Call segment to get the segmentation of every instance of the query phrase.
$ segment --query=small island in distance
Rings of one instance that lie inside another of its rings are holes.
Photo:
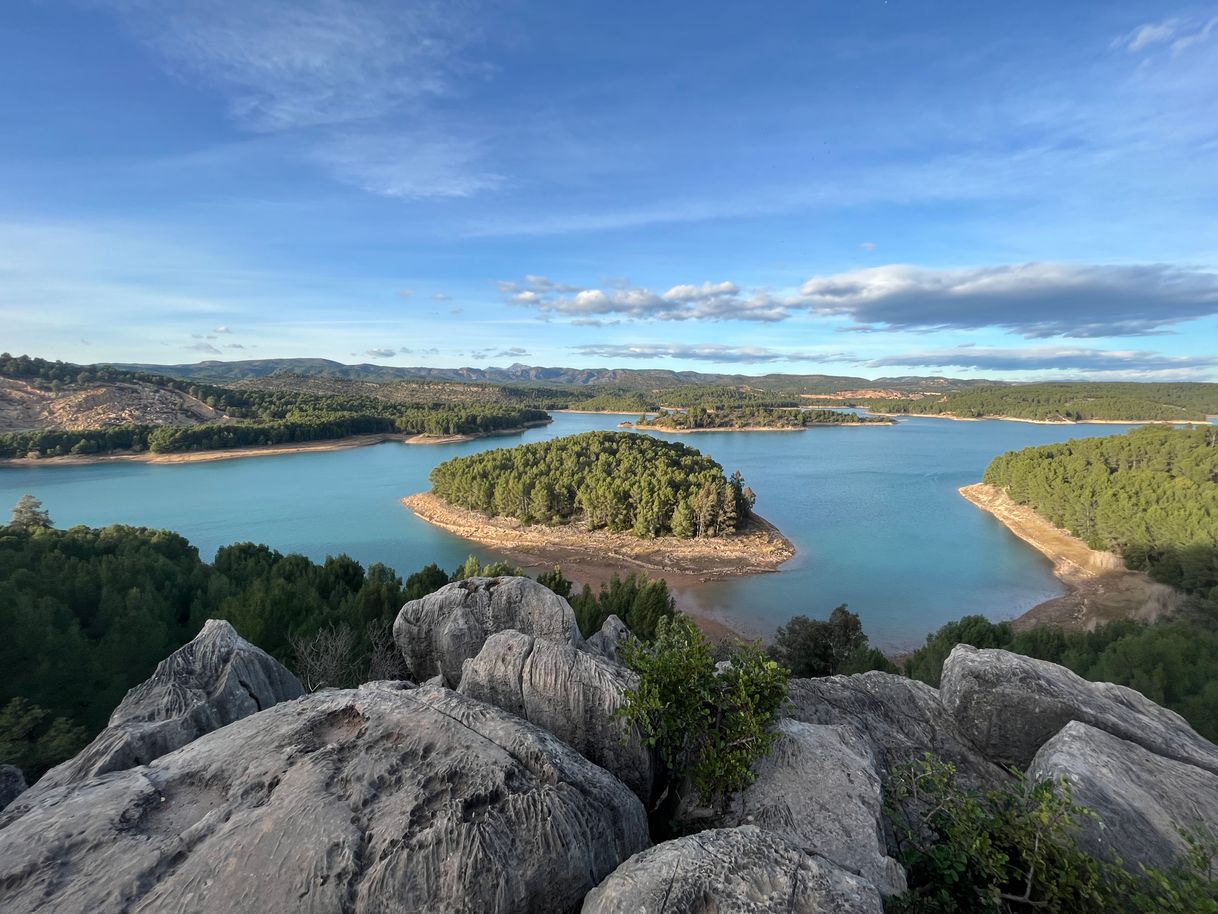
[[[718,409],[695,406],[688,409],[671,409],[643,417],[632,423],[623,423],[623,427],[661,430],[671,432],[730,431],[797,431],[820,426],[859,426],[892,425],[896,421],[890,416],[864,416],[841,410],[816,408],[760,407],[745,407]]]
[[[792,544],[753,510],[755,496],[738,471],[727,477],[718,463],[686,445],[628,433],[592,432],[476,454],[441,463],[431,473],[432,490],[402,500],[421,519],[503,553],[526,566],[594,562],[617,568],[623,564],[655,571],[710,578],[772,571],[795,554]]]

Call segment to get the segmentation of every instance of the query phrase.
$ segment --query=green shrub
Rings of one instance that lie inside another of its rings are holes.
[[[896,673],[896,668],[880,651],[871,647],[857,614],[850,612],[844,604],[834,609],[828,620],[815,620],[803,615],[795,616],[777,630],[769,653],[790,670],[792,675],[798,677],[815,677],[880,670]]]
[[[688,779],[703,802],[713,806],[753,782],[752,763],[770,752],[775,736],[769,726],[785,699],[788,672],[754,644],[738,644],[725,668],[717,671],[710,643],[690,619],[680,615],[659,620],[653,641],[622,645],[624,660],[640,677],[637,688],[628,692],[621,714],[642,731],[646,742],[658,750],[669,786],[679,789]]]

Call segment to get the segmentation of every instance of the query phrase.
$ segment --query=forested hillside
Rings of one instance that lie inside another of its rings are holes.
[[[486,402],[453,403],[442,400],[404,404],[375,397],[307,393],[290,388],[274,390],[235,390],[105,367],[74,365],[6,355],[0,356],[0,376],[19,378],[57,391],[73,386],[136,382],[182,393],[223,414],[223,421],[188,425],[121,424],[95,429],[46,428],[0,435],[0,458],[110,453],[117,451],[171,452],[280,444],[332,439],[361,434],[416,433],[435,435],[479,434],[546,420],[548,414],[535,408]]]
[[[434,468],[430,478],[436,495],[452,504],[490,515],[513,517],[528,523],[562,523],[577,521],[591,529],[606,528],[615,532],[630,531],[639,536],[675,535],[684,538],[730,534],[743,524],[751,511],[753,498],[738,472],[727,480],[719,463],[682,444],[628,433],[592,432],[506,449],[494,450],[450,460]]]
[[[877,411],[914,414],[949,415],[966,418],[1001,417],[1060,422],[1097,420],[1114,421],[1203,421],[1207,415],[1218,414],[1218,383],[1155,383],[1087,382],[1083,383],[1051,383],[978,388],[950,393],[943,397],[911,400],[869,400],[864,403]]]
[[[984,482],[1004,488],[1015,502],[1031,506],[1039,514],[1087,542],[1093,548],[1119,552],[1129,568],[1146,571],[1156,579],[1218,605],[1218,426],[1193,429],[1144,428],[1125,435],[1083,439],[1007,453],[995,459],[985,471]]]

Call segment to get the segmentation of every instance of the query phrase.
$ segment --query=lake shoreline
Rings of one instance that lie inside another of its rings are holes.
[[[1015,503],[1003,489],[982,483],[959,488],[961,496],[1002,523],[1008,530],[1043,554],[1052,562],[1054,574],[1067,589],[1067,594],[1040,603],[1013,620],[1012,625],[1017,631],[1045,624],[1076,631],[1088,631],[1106,623],[1122,619],[1153,621],[1174,611],[1182,600],[1182,596],[1169,586],[1156,582],[1144,573],[1127,569],[1117,554],[1092,550],[1086,543],[1052,524],[1029,507]]]
[[[645,539],[626,533],[613,533],[603,530],[591,531],[574,526],[526,525],[512,518],[491,517],[449,504],[428,491],[402,498],[402,504],[427,523],[502,554],[527,567],[580,566],[588,577],[606,580],[613,574],[637,570],[656,576],[673,576],[676,582],[702,582],[747,575],[772,572],[796,554],[794,545],[771,524],[755,514],[744,531],[729,537],[685,539],[670,536]]]
[[[732,432],[800,432],[818,428],[846,427],[850,428],[867,427],[881,427],[888,428],[896,423],[882,423],[844,422],[842,423],[815,423],[805,426],[775,427],[734,427],[686,429],[682,428],[670,428],[659,426],[642,426],[626,423],[619,427],[629,427],[636,431],[652,431],[673,434],[713,433]]]
[[[341,451],[393,442],[421,446],[460,443],[486,438],[513,435],[550,423],[540,420],[519,426],[482,433],[440,436],[417,433],[384,433],[348,436],[343,438],[234,448],[162,453],[151,452],[92,455],[75,455],[39,458],[0,458],[0,468],[62,467],[134,462],[159,465],[209,462],[242,458]]]
[[[995,416],[967,417],[948,414],[912,413],[887,413],[868,411],[869,415],[893,418],[925,418],[964,422],[1005,421],[1039,425],[1058,426],[1101,425],[1199,425],[1203,426],[1211,424],[1208,420],[1189,419],[1121,420],[1088,419],[1084,420],[1040,420],[1007,416]]]

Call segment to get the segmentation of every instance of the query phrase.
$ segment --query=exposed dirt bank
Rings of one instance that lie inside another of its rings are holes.
[[[527,567],[547,567],[558,563],[566,570],[580,568],[580,582],[607,580],[614,572],[645,571],[655,577],[683,578],[701,581],[773,571],[795,554],[794,546],[765,520],[755,515],[745,531],[729,537],[688,539],[669,537],[644,539],[628,534],[570,526],[525,525],[513,518],[491,517],[453,506],[429,492],[406,497],[401,501],[420,518],[440,528],[494,550]]]
[[[960,488],[960,494],[975,505],[993,515],[1017,536],[1052,560],[1055,574],[1069,590],[1068,594],[1039,604],[1015,620],[1013,624],[1018,630],[1046,624],[1077,630],[1090,630],[1107,622],[1129,618],[1152,621],[1175,610],[1183,599],[1174,589],[1154,581],[1145,574],[1126,569],[1117,554],[1092,550],[1086,543],[1048,522],[1029,507],[1017,504],[1000,488],[985,484],[977,484]]]

